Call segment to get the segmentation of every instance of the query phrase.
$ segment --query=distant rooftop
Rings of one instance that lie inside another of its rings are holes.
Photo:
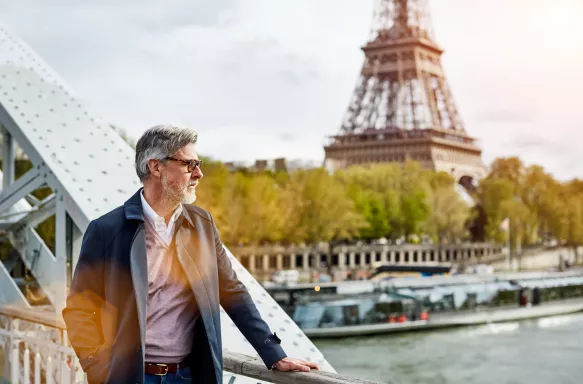
[[[307,169],[321,167],[320,163],[314,160],[293,159],[289,160],[285,158],[277,158],[273,159],[259,159],[254,161],[238,161],[226,162],[224,163],[230,171],[243,170],[252,171],[264,171],[266,170],[276,172],[282,171],[285,172],[300,169]]]

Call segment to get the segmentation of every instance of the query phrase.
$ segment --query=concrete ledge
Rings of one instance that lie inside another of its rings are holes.
[[[320,384],[377,384],[376,382],[360,379],[351,378],[327,372],[320,371],[302,372],[283,372],[267,370],[264,363],[260,359],[245,355],[227,351],[223,351],[223,358],[224,370],[233,373],[272,383],[285,384],[297,384],[301,383]]]

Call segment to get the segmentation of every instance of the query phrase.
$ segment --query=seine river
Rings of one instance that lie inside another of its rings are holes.
[[[544,384],[583,383],[583,313],[541,319],[435,331],[357,338],[325,340],[316,340],[316,344],[339,373],[358,378],[364,378],[385,383],[406,384],[420,383],[433,384],[446,383],[495,384]]]

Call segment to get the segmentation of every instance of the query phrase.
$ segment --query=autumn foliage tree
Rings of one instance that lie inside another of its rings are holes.
[[[559,244],[567,244],[576,248],[583,244],[583,182],[577,179],[567,182],[560,182],[538,165],[526,166],[518,157],[496,159],[487,178],[481,181],[477,194],[478,200],[486,215],[486,232],[488,238],[497,241],[504,241],[505,235],[500,229],[500,224],[506,217],[510,218],[510,230],[513,235],[513,248],[520,244],[533,245],[552,240]]]

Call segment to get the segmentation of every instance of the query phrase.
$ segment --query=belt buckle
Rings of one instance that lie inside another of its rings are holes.
[[[165,368],[165,372],[163,373],[156,373],[153,375],[160,376],[166,376],[169,370],[169,368],[167,364],[154,364],[157,366],[163,367]]]

